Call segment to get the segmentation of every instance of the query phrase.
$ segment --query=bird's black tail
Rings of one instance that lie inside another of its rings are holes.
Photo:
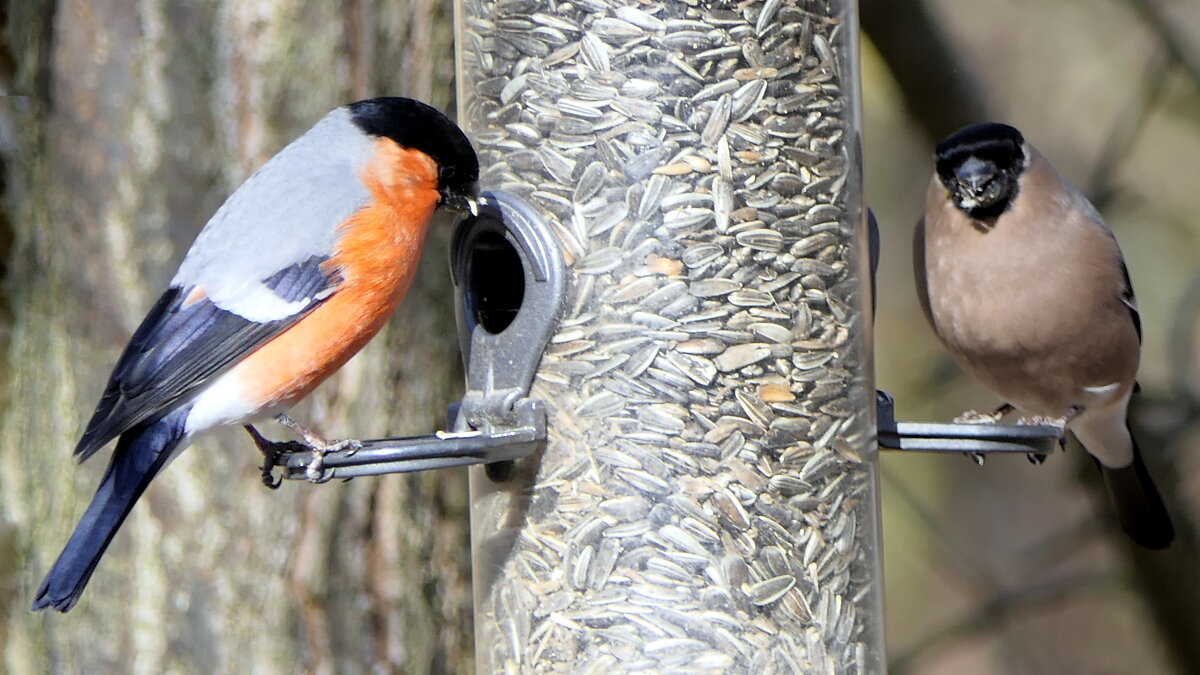
[[[1160,495],[1145,465],[1135,442],[1133,447],[1134,461],[1129,465],[1118,470],[1099,465],[1119,523],[1128,536],[1139,545],[1148,549],[1162,549],[1168,547],[1174,537],[1174,528]]]
[[[39,588],[31,609],[35,611],[50,607],[61,612],[67,612],[76,604],[100,559],[120,526],[150,482],[167,463],[184,436],[184,425],[190,405],[156,422],[128,431],[120,437],[109,466],[93,499],[59,557]]]

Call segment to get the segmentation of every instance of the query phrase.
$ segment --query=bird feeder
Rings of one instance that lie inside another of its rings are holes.
[[[879,511],[861,155],[856,6],[852,0],[771,0],[739,3],[461,0],[456,6],[460,123],[476,144],[482,165],[481,186],[522,223],[510,229],[505,218],[468,221],[454,246],[471,279],[459,278],[464,343],[506,339],[481,380],[528,377],[528,393],[513,393],[545,427],[546,443],[531,457],[471,469],[477,672],[760,672],[867,673],[883,671]],[[563,271],[554,308],[530,292],[539,268]],[[522,332],[545,324],[547,344]],[[468,370],[482,353],[470,346]]]

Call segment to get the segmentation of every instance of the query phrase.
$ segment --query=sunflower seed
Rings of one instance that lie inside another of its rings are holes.
[[[715,359],[715,364],[720,371],[727,372],[739,369],[761,361],[771,356],[771,346],[763,343],[751,343],[732,346]]]
[[[768,605],[782,598],[796,583],[795,577],[788,575],[783,575],[764,580],[750,586],[746,589],[746,594],[755,605]]]

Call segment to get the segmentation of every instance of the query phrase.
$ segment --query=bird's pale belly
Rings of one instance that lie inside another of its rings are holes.
[[[1046,283],[1045,271],[997,268],[992,265],[943,264],[942,269],[929,269],[931,277],[943,275],[943,279],[930,279],[930,307],[939,337],[958,365],[994,393],[1027,413],[1060,418],[1071,406],[1094,407],[1119,399],[1129,391],[1115,383],[1132,382],[1138,363],[1138,342],[1129,311],[1117,298],[1081,298],[1065,293],[1045,292],[1058,283]],[[963,287],[990,289],[985,293],[973,293],[971,304],[950,294]],[[1048,274],[1064,274],[1062,267]]]
[[[941,303],[931,297],[931,306],[939,336],[957,363],[988,389],[1029,414],[1060,418],[1071,407],[1091,408],[1106,405],[1126,395],[1129,388],[1118,383],[1132,381],[1137,365],[1137,341],[1126,308],[1114,306],[1083,306],[1083,301],[1066,306],[1049,301],[1039,302],[998,291],[975,303]],[[1096,323],[1085,320],[1089,313],[1112,314],[1112,321],[1099,323],[1114,327],[1108,332],[1094,330]]]

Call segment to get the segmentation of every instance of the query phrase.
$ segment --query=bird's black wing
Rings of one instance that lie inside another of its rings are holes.
[[[1130,311],[1140,345],[1142,341],[1142,327],[1130,276],[1124,260],[1119,260],[1124,282],[1124,286],[1121,293],[1121,301]]]
[[[112,439],[136,425],[164,414],[200,386],[307,315],[330,295],[340,281],[340,276],[321,265],[328,259],[314,256],[282,269],[262,283],[283,301],[311,300],[296,313],[277,320],[258,322],[221,308],[207,298],[187,302],[191,289],[172,287],[165,292],[135,332],[114,368],[97,408],[74,452],[79,461],[84,461]]]

